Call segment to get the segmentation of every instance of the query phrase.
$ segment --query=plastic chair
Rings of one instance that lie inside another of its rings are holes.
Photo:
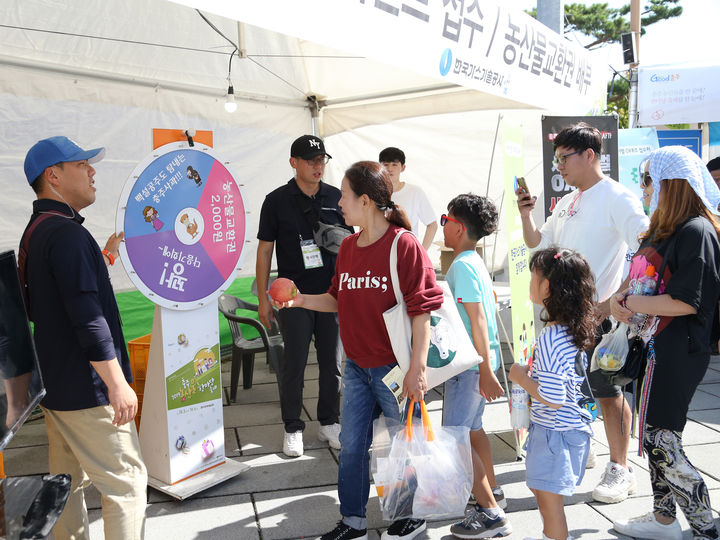
[[[241,364],[243,373],[243,388],[250,389],[252,385],[255,353],[266,351],[267,355],[267,360],[272,370],[278,373],[280,359],[284,352],[284,344],[276,321],[269,332],[257,319],[236,315],[238,309],[248,310],[258,312],[258,306],[244,301],[234,296],[223,294],[218,299],[219,309],[228,321],[233,340],[231,372],[231,393],[230,400],[234,402],[236,398]],[[259,333],[260,337],[250,340],[246,339],[242,336],[241,325],[246,325],[256,329]]]

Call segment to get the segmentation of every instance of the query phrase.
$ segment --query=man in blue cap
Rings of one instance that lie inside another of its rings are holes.
[[[47,393],[40,404],[44,410],[49,443],[49,469],[51,474],[66,473],[72,476],[71,496],[53,531],[56,539],[89,539],[89,526],[83,488],[91,481],[102,495],[102,509],[106,539],[141,539],[144,533],[147,474],[141,455],[134,419],[138,405],[137,396],[129,385],[132,375],[119,315],[107,268],[114,263],[122,236],[112,234],[103,251],[82,224],[85,219],[78,213],[93,203],[96,197],[94,164],[104,157],[104,147],[85,151],[68,138],[60,136],[39,141],[28,151],[24,165],[25,175],[37,198],[33,205],[33,213],[21,241],[19,256],[21,280],[25,285],[28,313],[34,324],[34,340]]]

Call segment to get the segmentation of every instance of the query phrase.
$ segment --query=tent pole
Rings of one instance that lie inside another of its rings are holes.
[[[493,245],[493,249],[491,270],[491,277],[494,278],[495,270],[496,252],[497,240],[499,232],[496,228],[495,235]],[[505,191],[503,191],[498,212],[498,217],[502,212],[504,203]]]
[[[500,123],[503,117],[503,113],[499,113],[498,116],[492,151],[491,154],[490,163],[488,173],[488,177],[486,187],[486,199],[489,195],[489,190],[493,166],[494,160],[495,151],[499,132]],[[483,261],[487,267],[486,246],[486,240],[484,236],[483,241],[483,254],[482,252]]]
[[[237,53],[239,58],[247,58],[247,53],[245,35],[246,37],[245,24],[238,21],[237,26],[238,45],[238,49]]]

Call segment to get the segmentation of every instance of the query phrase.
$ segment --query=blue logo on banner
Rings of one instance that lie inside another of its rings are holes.
[[[440,63],[439,67],[441,75],[444,76],[448,74],[452,65],[452,53],[450,48],[446,48],[443,52],[441,56]]]

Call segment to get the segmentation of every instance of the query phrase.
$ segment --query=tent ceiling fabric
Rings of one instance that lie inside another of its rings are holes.
[[[523,107],[562,111],[566,114],[585,114],[603,110],[606,88],[604,71],[583,47],[553,32],[522,11],[509,9],[502,0],[485,0],[481,2],[412,2],[405,0],[277,0],[262,2],[241,3],[222,0],[170,0],[175,2],[282,33],[368,59],[365,64],[356,59],[349,59],[334,70],[326,61],[311,66],[312,59],[306,60],[312,92],[330,100],[343,100],[347,108],[366,98],[363,87],[370,86],[375,94],[384,88],[388,94],[398,87],[398,75],[405,90],[428,89],[440,82],[442,90],[453,84],[476,90],[477,100],[471,106],[476,109]],[[355,96],[354,104],[342,96]],[[377,63],[389,66],[381,69]],[[372,115],[367,123],[377,119]]]
[[[151,88],[172,90],[224,99],[231,45],[205,23],[193,8],[164,0],[147,0],[66,2],[57,0],[5,0],[0,8],[2,22],[0,65],[45,72],[54,71],[67,76],[114,81]],[[553,108],[551,102],[515,99],[493,92],[466,91],[462,99],[447,89],[455,86],[455,82],[419,73],[410,65],[404,67],[371,60],[356,52],[343,52],[301,37],[295,37],[215,15],[205,14],[233,42],[244,42],[247,58],[235,57],[232,63],[232,78],[236,97],[302,107],[308,106],[307,95],[315,96],[329,104],[320,120],[323,134],[402,117],[476,109]],[[284,6],[283,2],[274,0],[252,4],[223,2],[229,6]],[[381,29],[375,28],[366,41],[373,43]],[[7,90],[6,77],[0,76],[0,90]],[[208,9],[215,3],[205,0],[199,6]],[[308,3],[303,0],[292,0],[295,4]],[[568,100],[567,107],[578,107]]]

